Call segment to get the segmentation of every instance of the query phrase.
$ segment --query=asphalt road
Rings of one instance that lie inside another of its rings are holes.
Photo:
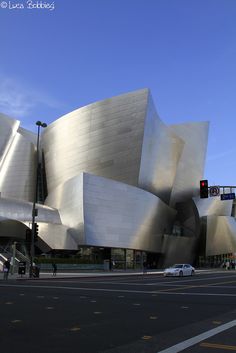
[[[164,277],[155,275],[78,279],[22,280],[0,281],[0,353],[127,353],[171,353],[183,351],[187,353],[192,352],[207,353],[236,351],[236,271],[203,273],[192,277],[176,278]]]

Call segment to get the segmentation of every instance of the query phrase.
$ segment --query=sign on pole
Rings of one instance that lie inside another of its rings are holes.
[[[211,186],[210,189],[210,196],[212,197],[221,195],[220,194],[220,187],[218,186]]]
[[[235,199],[235,193],[228,193],[224,194],[221,194],[221,200],[230,200]]]

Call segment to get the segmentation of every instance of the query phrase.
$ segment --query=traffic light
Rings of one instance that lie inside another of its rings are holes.
[[[208,198],[208,180],[201,180],[200,183],[200,198]]]
[[[26,239],[25,237],[26,243],[30,243],[31,241],[31,237],[32,233],[31,229],[27,228],[25,233]]]
[[[39,231],[39,227],[37,223],[34,223],[34,242],[37,242],[38,238]]]

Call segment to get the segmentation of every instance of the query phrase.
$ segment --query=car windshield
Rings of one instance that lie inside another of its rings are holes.
[[[184,266],[180,264],[176,264],[171,267],[176,268],[182,268]]]

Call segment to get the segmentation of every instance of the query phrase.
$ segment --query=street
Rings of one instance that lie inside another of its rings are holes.
[[[175,278],[158,275],[103,277],[83,278],[22,280],[0,281],[0,318],[1,328],[0,341],[1,353],[66,353],[157,353],[163,351],[171,353],[182,351],[181,346],[172,347],[207,332],[206,339],[202,336],[187,343],[185,352],[219,352],[236,351],[235,327],[236,323],[236,271],[198,273],[192,277]]]

